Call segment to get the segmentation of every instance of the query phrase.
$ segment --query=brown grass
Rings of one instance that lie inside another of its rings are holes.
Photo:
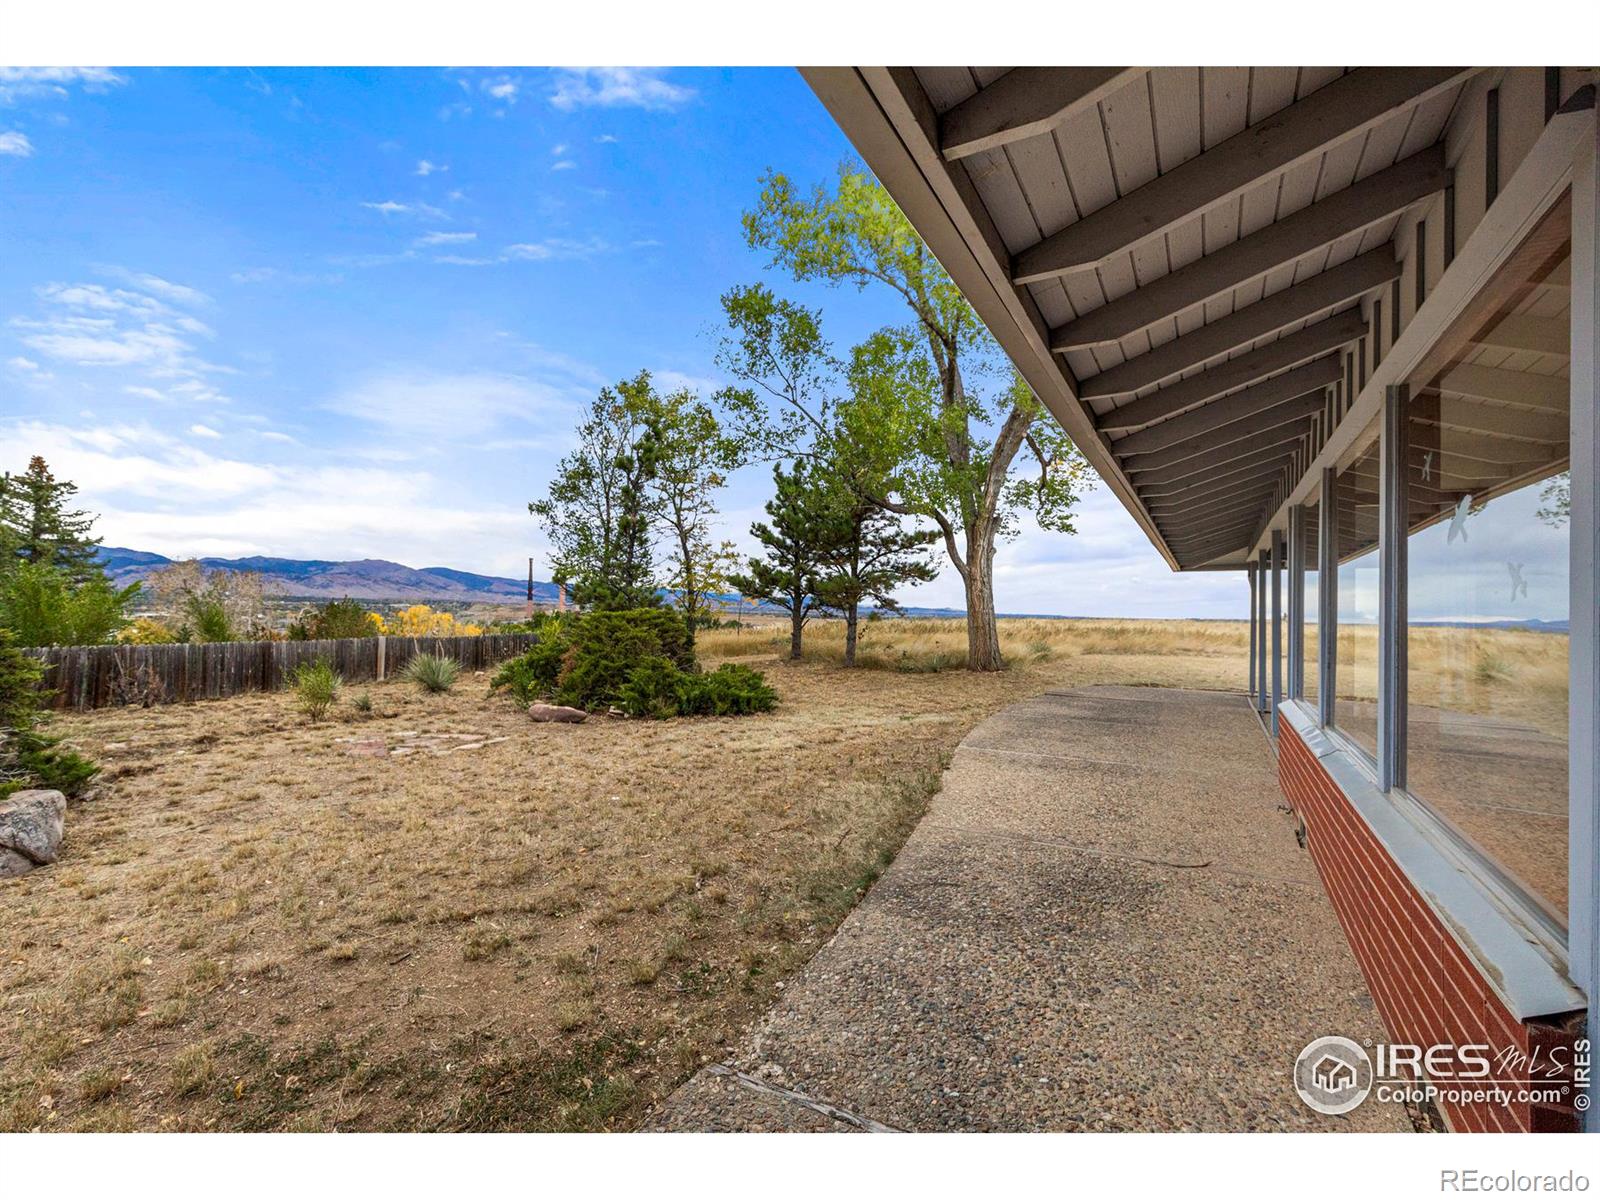
[[[399,683],[371,687],[372,713],[355,712],[347,694],[324,724],[310,725],[285,694],[63,718],[59,727],[107,768],[97,794],[71,808],[61,862],[0,887],[0,1129],[581,1129],[626,1127],[702,1063],[717,1059],[883,871],[919,817],[956,742],[985,715],[1046,687],[1106,682],[1237,689],[1246,675],[1243,623],[1004,621],[1009,672],[983,677],[964,673],[965,626],[953,621],[877,622],[864,629],[863,659],[877,670],[839,670],[840,628],[821,622],[808,631],[809,662],[782,663],[785,629],[714,631],[699,641],[707,663],[735,656],[767,671],[782,700],[777,712],[752,718],[537,725],[475,675],[439,696]],[[387,758],[351,752],[381,738]]]

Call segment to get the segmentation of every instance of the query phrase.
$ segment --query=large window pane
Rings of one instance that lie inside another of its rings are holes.
[[[1378,687],[1379,556],[1378,551],[1378,445],[1374,428],[1360,441],[1354,459],[1338,471],[1335,486],[1335,510],[1338,532],[1338,550],[1334,725],[1370,753],[1376,755],[1376,706]]]
[[[1409,419],[1409,553],[1408,790],[1437,811],[1556,914],[1566,915],[1568,766],[1568,367],[1570,246],[1565,205],[1558,207],[1487,289],[1477,316],[1411,385]]]
[[[1319,509],[1314,502],[1300,509],[1301,519],[1300,547],[1304,573],[1300,609],[1303,642],[1302,665],[1302,699],[1314,703],[1318,695],[1319,620],[1318,607],[1318,531]]]

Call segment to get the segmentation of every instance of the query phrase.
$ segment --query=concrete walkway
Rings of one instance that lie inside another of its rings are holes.
[[[992,716],[964,739],[929,812],[891,868],[727,1063],[703,1070],[665,1101],[651,1124],[664,1130],[1225,1130],[1410,1128],[1402,1110],[1370,1100],[1345,1118],[1321,1117],[1302,1106],[1290,1083],[1294,1058],[1308,1041],[1325,1033],[1377,1039],[1381,1027],[1311,862],[1282,811],[1271,750],[1245,700],[1237,695],[1102,686],[1047,694]]]

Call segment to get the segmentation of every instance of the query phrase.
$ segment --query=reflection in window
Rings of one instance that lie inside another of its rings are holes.
[[[1319,600],[1318,595],[1318,532],[1319,508],[1313,503],[1300,509],[1300,535],[1301,559],[1304,569],[1300,611],[1303,634],[1302,669],[1302,698],[1313,703],[1318,695]]]
[[[1379,450],[1375,427],[1359,443],[1354,460],[1339,470],[1335,483],[1335,513],[1338,532],[1337,612],[1336,616],[1334,724],[1371,754],[1376,755],[1379,591],[1378,513]]]
[[[1408,414],[1409,544],[1408,790],[1445,818],[1551,909],[1565,915],[1568,860],[1568,496],[1570,238],[1566,205],[1561,203],[1488,286],[1477,307],[1412,380]]]

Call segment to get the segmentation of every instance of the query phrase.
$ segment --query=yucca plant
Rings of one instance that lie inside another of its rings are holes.
[[[404,669],[405,677],[416,683],[426,692],[439,693],[448,691],[456,681],[460,671],[460,664],[454,659],[447,656],[423,653],[411,658]]]
[[[338,691],[343,682],[341,677],[325,659],[310,663],[304,663],[296,671],[294,681],[297,705],[307,716],[310,721],[317,722],[324,718],[336,700]]]

